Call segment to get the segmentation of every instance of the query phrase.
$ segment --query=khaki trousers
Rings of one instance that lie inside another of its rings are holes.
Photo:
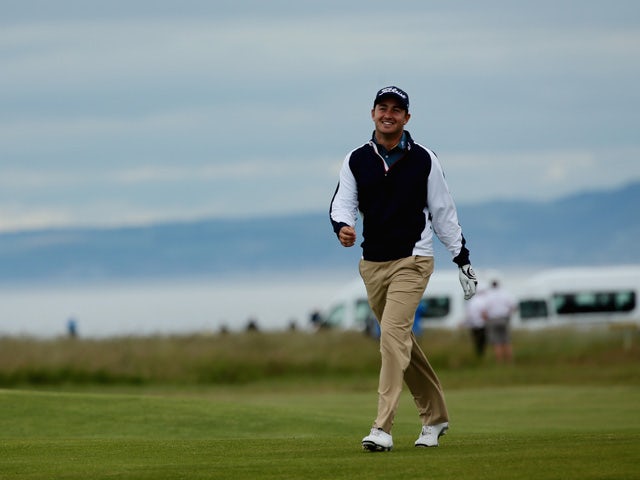
[[[415,312],[422,297],[434,268],[434,257],[414,256],[398,260],[385,262],[360,261],[360,274],[366,287],[369,304],[379,323],[381,332],[380,342],[381,364],[378,393],[378,411],[374,426],[390,433],[399,402],[404,380],[412,394],[423,425],[432,425],[448,421],[448,414],[442,388],[438,378],[420,347],[412,331]]]

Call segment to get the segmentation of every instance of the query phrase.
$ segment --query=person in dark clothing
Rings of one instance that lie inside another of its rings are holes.
[[[469,259],[469,251],[458,220],[456,209],[437,156],[429,149],[415,142],[409,132],[404,129],[410,118],[408,95],[398,87],[390,86],[377,91],[371,113],[375,129],[371,140],[350,152],[346,157],[341,168],[339,183],[331,202],[330,219],[341,246],[352,247],[357,242],[355,226],[359,210],[363,219],[362,258],[358,267],[366,288],[369,303],[380,326],[381,367],[379,381],[378,413],[369,434],[362,439],[363,448],[373,451],[389,451],[393,446],[391,431],[404,380],[412,393],[422,422],[422,429],[415,446],[437,446],[439,437],[447,431],[449,418],[441,384],[412,332],[415,313],[434,268],[433,233],[447,247],[459,269],[459,277],[466,299],[474,295],[477,281]]]

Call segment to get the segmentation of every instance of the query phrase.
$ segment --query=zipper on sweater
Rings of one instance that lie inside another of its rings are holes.
[[[379,152],[375,143],[376,142],[370,141],[369,143],[378,157],[379,157],[382,162],[384,170],[384,176],[386,177],[388,173],[390,167],[389,167],[384,159],[384,158]]]

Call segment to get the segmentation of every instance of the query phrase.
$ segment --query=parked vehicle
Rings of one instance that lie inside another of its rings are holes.
[[[457,269],[448,271],[436,271],[431,278],[421,304],[421,313],[419,330],[427,328],[456,328],[464,321],[465,309],[463,292],[459,281]],[[347,285],[334,299],[328,307],[324,316],[324,322],[326,326],[353,330],[369,331],[375,319],[369,307],[365,288],[362,280],[358,278]]]
[[[640,266],[616,266],[614,267],[588,267],[553,269],[541,272],[521,284],[516,294],[519,301],[519,308],[514,323],[514,328],[541,328],[555,326],[572,326],[606,324],[640,324],[640,311],[638,305],[640,294]]]
[[[532,329],[564,326],[625,325],[640,326],[640,266],[611,266],[607,267],[585,267],[546,269],[534,274],[529,278],[506,276],[495,270],[478,272],[478,277],[485,285],[498,278],[506,289],[512,292],[518,301],[519,307],[512,320],[512,328]],[[435,271],[430,281],[422,301],[420,329],[436,328],[455,329],[465,321],[465,303],[456,271]],[[368,304],[366,293],[362,280],[358,278],[347,285],[333,300],[323,314],[324,325],[330,327],[370,332],[375,320]]]

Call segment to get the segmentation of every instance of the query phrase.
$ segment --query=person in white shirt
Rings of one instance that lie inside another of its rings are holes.
[[[496,360],[500,363],[508,363],[512,361],[513,357],[513,352],[511,344],[510,325],[511,317],[517,307],[516,299],[508,292],[502,288],[497,280],[493,280],[491,287],[484,296],[485,305],[484,308],[484,317],[487,327],[487,335],[489,344],[492,345]]]
[[[470,299],[466,304],[464,326],[469,329],[475,353],[478,358],[484,357],[487,342],[486,331],[486,324],[484,316],[485,310],[485,295],[487,291],[486,286],[478,286],[475,296]]]

